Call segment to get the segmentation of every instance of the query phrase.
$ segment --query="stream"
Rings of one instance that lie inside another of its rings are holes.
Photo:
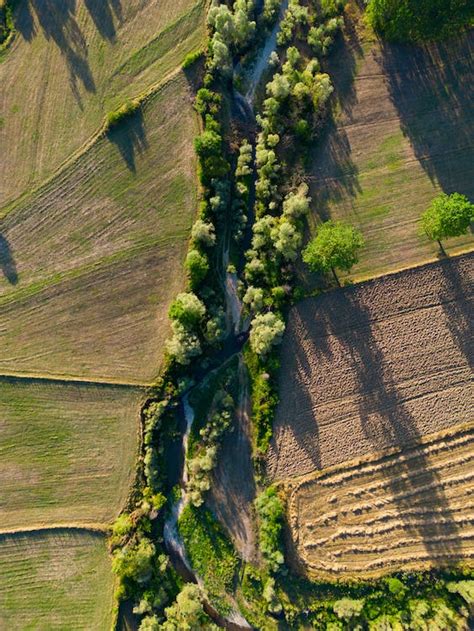
[[[186,491],[188,476],[186,461],[188,442],[195,414],[189,402],[189,395],[193,388],[201,384],[210,373],[219,368],[232,356],[239,353],[248,335],[249,323],[242,320],[242,305],[238,293],[238,275],[227,270],[229,259],[229,246],[228,241],[223,251],[222,262],[225,275],[224,282],[227,310],[227,329],[228,335],[218,366],[199,375],[195,385],[182,398],[182,412],[184,419],[184,430],[182,438],[182,449],[184,457],[179,483],[181,488],[181,495],[174,503],[165,522],[163,533],[165,547],[177,571],[188,581],[193,580],[202,586],[202,582],[193,570],[187,557],[185,547],[178,530],[178,520],[188,502]],[[267,67],[271,53],[276,49],[276,42],[281,20],[288,6],[288,0],[283,0],[278,19],[259,54],[248,78],[248,86],[245,96],[235,90],[233,96],[236,110],[243,121],[254,125],[255,121],[253,107],[256,89]],[[219,616],[210,603],[205,601],[204,608],[214,621],[227,629],[235,631],[243,631],[252,628],[236,608],[226,619]]]

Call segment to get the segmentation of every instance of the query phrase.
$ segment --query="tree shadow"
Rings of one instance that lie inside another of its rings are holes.
[[[81,102],[79,91],[79,82],[86,91],[94,93],[96,90],[95,83],[87,59],[87,43],[75,18],[76,6],[76,0],[62,0],[58,2],[54,0],[29,0],[23,3],[15,21],[15,26],[24,38],[30,41],[36,32],[33,11],[38,24],[47,40],[52,40],[60,50],[65,60],[69,72],[71,89],[79,103]]]
[[[337,124],[341,115],[350,122],[353,109],[357,102],[356,83],[357,63],[363,56],[363,51],[357,31],[356,24],[357,18],[346,12],[343,36],[339,35],[331,52],[323,64],[323,70],[329,74],[334,87],[332,111],[322,128],[311,151],[310,160],[312,166],[311,175],[308,179],[314,207],[322,221],[330,219],[330,203],[337,203],[348,197],[353,199],[361,190],[358,180],[358,170],[351,156],[352,151],[348,136],[343,127]]]
[[[380,63],[386,78],[391,99],[398,113],[403,133],[410,141],[416,157],[431,180],[448,193],[456,191],[465,194],[472,199],[474,195],[473,159],[474,95],[472,88],[474,80],[474,31],[455,39],[434,45],[421,46],[386,44],[382,46]]]
[[[15,285],[18,283],[18,275],[16,266],[8,240],[4,236],[0,234],[0,268],[3,274],[6,279],[10,284]]]
[[[469,275],[468,266],[472,270],[474,262],[474,254],[470,254],[461,258],[444,260],[439,267],[444,279],[444,286],[441,291],[440,301],[446,316],[446,322],[453,339],[473,370],[474,366],[474,293],[472,279],[472,271]],[[462,266],[465,261],[467,274],[462,272]]]
[[[114,16],[120,23],[122,20],[122,11],[121,0],[84,0],[87,9],[93,21],[98,32],[105,38],[114,43],[116,39],[116,30]]]
[[[149,147],[147,142],[142,109],[140,107],[138,110],[110,129],[107,133],[108,140],[116,146],[129,170],[134,173],[136,172],[136,155],[144,152]]]
[[[422,449],[406,450],[417,446],[422,438],[415,421],[398,390],[396,381],[392,372],[390,358],[386,356],[374,333],[373,326],[374,322],[366,308],[361,302],[356,288],[347,288],[338,291],[330,306],[327,335],[338,335],[350,360],[358,385],[358,412],[365,437],[369,440],[375,452],[391,447],[401,448],[401,454],[394,466],[381,469],[386,475],[387,488],[397,508],[398,517],[403,523],[405,533],[421,541],[432,561],[439,565],[447,563],[460,554],[459,530],[451,510],[438,473],[431,465]],[[425,513],[416,496],[424,489],[430,489],[430,513]],[[346,335],[341,335],[338,324],[334,329],[331,323],[336,322],[352,323]]]

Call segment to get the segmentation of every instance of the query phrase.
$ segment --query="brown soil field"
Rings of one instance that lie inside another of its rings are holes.
[[[453,41],[424,47],[380,43],[363,27],[354,2],[350,2],[346,20],[345,39],[336,46],[326,65],[335,85],[334,118],[327,126],[323,138],[316,141],[310,183],[314,212],[310,219],[311,231],[316,230],[318,223],[329,218],[345,221],[358,227],[363,233],[366,243],[358,263],[349,274],[350,279],[360,280],[437,259],[438,247],[419,234],[419,217],[434,197],[442,191],[449,193],[456,191],[474,199],[474,42],[474,31]],[[474,236],[470,234],[445,242],[449,254],[474,249]]]
[[[474,423],[467,426],[450,430],[423,440],[418,446],[401,450],[393,450],[335,467],[307,478],[291,488],[289,499],[289,512],[291,536],[300,562],[308,573],[321,577],[369,577],[398,570],[412,570],[471,560],[474,556],[474,500],[473,495],[474,459],[473,449]]]
[[[40,184],[85,143],[100,128],[105,114],[163,79],[165,75],[179,66],[187,53],[202,47],[205,38],[204,5],[202,0],[66,0],[25,0],[16,4],[15,21],[17,33],[13,43],[0,63],[0,118],[0,145],[2,149],[2,176],[0,180],[0,207]]]
[[[423,436],[472,420],[474,413],[473,367],[474,363],[473,320],[474,254],[468,254],[326,293],[303,301],[292,309],[281,352],[280,401],[275,420],[274,433],[268,456],[268,467],[271,478],[282,479],[302,475],[391,447],[399,448],[418,443]]]
[[[169,81],[150,98],[141,112],[106,136],[99,139],[80,157],[37,191],[6,210],[0,223],[0,373],[67,376],[148,384],[159,371],[164,340],[169,330],[167,314],[169,303],[182,286],[183,278],[182,266],[191,224],[195,215],[197,190],[192,140],[198,129],[196,116],[192,109],[190,88],[183,73]]]

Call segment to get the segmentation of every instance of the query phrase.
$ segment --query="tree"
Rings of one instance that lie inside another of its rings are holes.
[[[442,252],[445,253],[440,240],[450,237],[459,236],[466,233],[474,216],[474,207],[465,196],[458,193],[454,193],[450,195],[442,194],[435,198],[428,209],[424,212],[421,219],[423,230],[429,239],[437,241]]]
[[[191,249],[187,255],[185,265],[190,278],[192,288],[196,288],[206,276],[209,269],[209,264],[206,256],[195,249]]]
[[[171,319],[179,322],[186,327],[192,327],[198,324],[203,318],[206,312],[206,307],[198,297],[193,293],[189,292],[187,293],[179,293],[171,305],[169,311],[169,315]]]
[[[203,597],[201,590],[198,586],[192,583],[186,583],[178,595],[175,602],[172,606],[165,609],[166,620],[161,627],[164,631],[192,631],[203,628],[212,630],[217,628],[209,619],[203,609],[202,601]]]
[[[376,30],[388,39],[402,41],[419,41],[434,40],[454,35],[464,26],[470,26],[474,18],[474,3],[470,0],[369,0],[367,12],[370,21],[375,30]]]
[[[303,260],[309,266],[312,271],[332,272],[338,285],[341,285],[335,271],[336,268],[349,272],[353,265],[358,262],[358,252],[364,244],[362,234],[356,229],[341,222],[336,222],[328,221],[321,226],[316,236],[303,251]]]
[[[197,219],[194,224],[192,228],[192,238],[194,242],[202,245],[207,247],[211,247],[215,244],[216,238],[214,227],[211,223],[206,222],[201,219]]]
[[[272,347],[280,343],[285,329],[285,323],[275,314],[269,311],[268,313],[256,315],[251,324],[250,340],[250,344],[253,351],[260,356],[264,356],[268,354]]]

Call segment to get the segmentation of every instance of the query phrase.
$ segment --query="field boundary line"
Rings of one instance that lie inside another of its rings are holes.
[[[0,382],[9,380],[49,382],[60,385],[106,386],[123,388],[140,389],[146,389],[152,387],[153,382],[146,383],[130,381],[116,381],[109,379],[99,377],[92,379],[85,377],[53,374],[49,375],[38,373],[18,373],[13,371],[11,372],[0,372]]]
[[[24,527],[4,529],[0,529],[0,538],[4,537],[46,533],[50,532],[67,531],[97,534],[105,535],[109,529],[109,524],[101,523],[82,524],[65,522],[67,523],[61,524],[62,523],[47,525],[36,525]]]

